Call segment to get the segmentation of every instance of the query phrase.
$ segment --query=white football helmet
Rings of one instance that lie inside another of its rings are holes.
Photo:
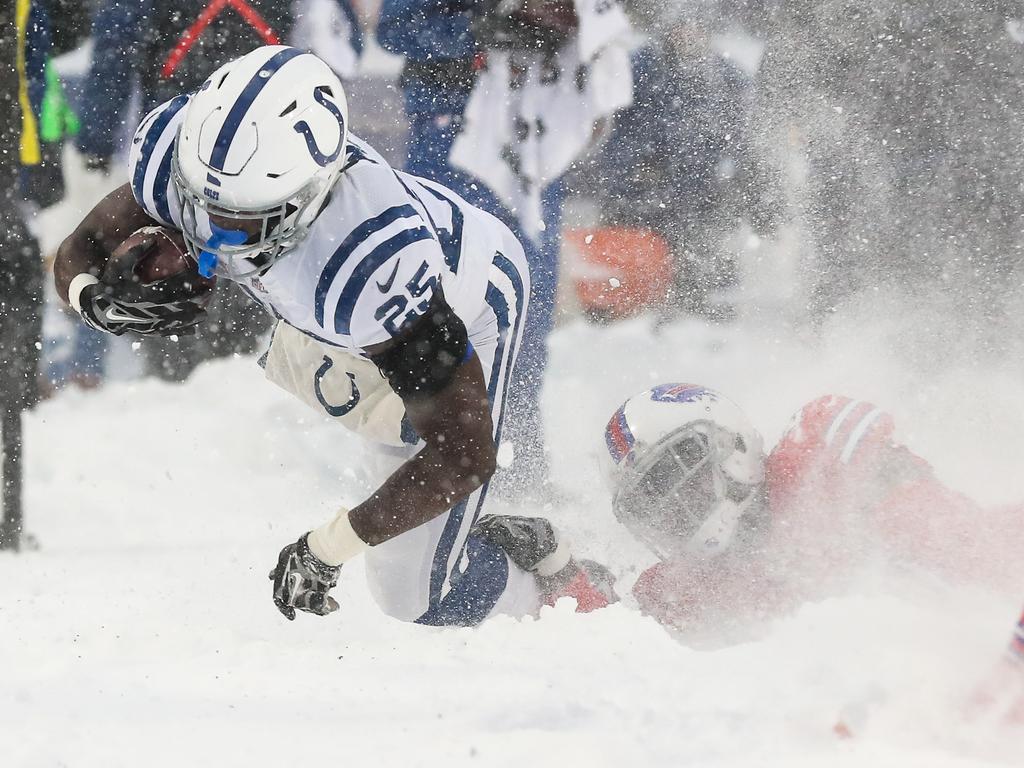
[[[660,557],[718,555],[733,543],[745,517],[752,525],[761,513],[765,458],[762,439],[736,404],[711,389],[691,384],[661,384],[630,399],[612,415],[605,432],[607,450],[603,464],[605,476],[613,493],[613,507],[617,518]]]
[[[342,169],[345,161],[348,127],[347,103],[342,84],[329,66],[316,56],[288,46],[263,46],[220,67],[193,95],[184,115],[173,158],[173,179],[183,206],[183,229],[186,242],[205,276],[215,272],[236,279],[261,272],[302,242]]]

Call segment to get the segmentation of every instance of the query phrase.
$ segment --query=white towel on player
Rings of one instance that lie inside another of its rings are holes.
[[[537,242],[544,225],[541,213],[541,193],[546,185],[558,179],[593,142],[599,120],[632,103],[632,79],[629,55],[633,34],[628,19],[616,0],[574,0],[579,24],[577,33],[548,60],[541,54],[501,51],[487,51],[487,68],[480,74],[465,111],[462,131],[453,146],[449,161],[480,179],[516,214],[525,233]]]
[[[347,80],[357,76],[362,46],[361,31],[354,25],[358,22],[351,13],[351,6],[343,7],[338,0],[293,0],[295,22],[289,43],[314,53],[326,62],[341,79]]]

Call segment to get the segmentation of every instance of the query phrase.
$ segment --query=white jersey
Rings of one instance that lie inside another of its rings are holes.
[[[511,233],[498,219],[474,207],[444,186],[395,170],[367,144],[350,133],[346,164],[326,204],[300,245],[260,275],[242,279],[240,284],[282,321],[319,340],[364,356],[366,347],[389,340],[426,310],[435,292],[441,289],[447,302],[470,330],[486,307],[485,295],[493,260]],[[142,121],[131,144],[129,174],[135,199],[158,222],[182,229],[182,207],[170,176],[174,143],[190,97],[182,95],[160,106]]]
[[[474,353],[465,363],[479,366],[488,399],[492,439],[501,446],[518,354],[529,318],[530,272],[522,246],[504,225],[439,185],[397,172],[366,144],[350,134],[345,163],[327,199],[300,244],[257,276],[233,278],[280,319],[264,362],[267,377],[314,409],[384,445],[395,462],[409,460],[423,444],[401,398],[367,357],[367,350],[396,336],[427,311],[439,291],[465,324]],[[524,614],[540,605],[534,574],[518,569],[501,549],[472,531],[487,501],[487,483],[455,501],[447,512],[368,550],[364,555],[369,591],[389,616],[432,625],[472,625],[495,613]],[[172,177],[174,151],[191,97],[180,95],[146,117],[134,138],[130,159],[131,185],[136,199],[155,220],[181,229],[193,202],[179,199]],[[269,47],[245,62],[258,67],[228,113],[235,128],[263,85],[285,61],[298,57],[294,50]],[[217,199],[218,177],[203,171],[192,157],[196,178],[207,177],[206,199]]]

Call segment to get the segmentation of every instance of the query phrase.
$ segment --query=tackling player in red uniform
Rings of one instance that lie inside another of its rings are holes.
[[[766,457],[761,437],[737,405],[712,389],[690,384],[664,384],[629,399],[612,417],[606,429],[607,467],[616,517],[662,561],[642,573],[633,590],[642,609],[669,627],[684,629],[775,614],[805,599],[832,593],[858,567],[882,552],[891,560],[924,566],[939,573],[999,582],[1015,573],[1013,554],[1022,550],[1024,508],[986,509],[938,481],[929,463],[895,440],[893,417],[870,403],[840,396],[824,396],[802,407],[775,448]]]
[[[606,470],[617,518],[661,560],[642,573],[633,590],[641,609],[673,630],[722,629],[775,615],[805,599],[826,595],[873,555],[924,566],[937,573],[1000,583],[1019,574],[1019,553],[1024,550],[1024,507],[984,508],[938,481],[929,463],[895,440],[893,417],[870,403],[836,395],[818,398],[800,409],[776,447],[766,457],[761,437],[736,404],[711,389],[691,384],[663,384],[633,397],[614,413],[606,428]],[[971,714],[988,714],[1005,723],[1024,727],[1024,618],[1022,614],[1008,652],[970,703]]]

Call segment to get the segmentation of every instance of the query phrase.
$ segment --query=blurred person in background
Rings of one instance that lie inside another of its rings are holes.
[[[65,141],[77,135],[81,125],[72,99],[76,94],[73,81],[67,93],[55,59],[79,46],[89,34],[88,8],[83,4],[69,0],[38,0],[30,4],[25,29],[24,52],[26,92],[33,119],[26,127],[21,145],[20,193],[27,207],[30,227],[36,213],[65,199],[64,165],[62,159]],[[68,323],[55,335],[54,324],[61,325],[62,309],[47,302],[44,288],[43,334],[44,338],[39,396],[45,396],[68,382],[91,388],[102,380],[107,344],[105,336],[77,323]]]
[[[471,29],[471,0],[382,0],[375,35],[383,48],[404,58],[400,81],[409,128],[406,145],[404,171],[445,184],[468,200],[474,192],[467,177],[449,164],[448,157],[454,140],[460,129],[463,114],[480,65],[479,50]]]
[[[139,89],[142,114],[179,93],[195,90],[216,67],[261,45],[288,42],[317,53],[343,80],[354,75],[362,49],[362,32],[349,0],[212,0],[142,0],[135,2],[100,0],[93,17],[94,55],[83,93],[82,129],[76,142],[89,167],[107,172],[125,132],[126,123],[135,124],[135,115],[130,113],[133,89]],[[236,286],[226,286],[215,297],[209,322],[193,337],[175,340],[147,339],[142,343],[148,373],[170,380],[183,381],[203,359],[255,352],[259,336],[270,328],[270,321]]]
[[[531,266],[533,322],[520,352],[520,366],[512,393],[509,443],[514,449],[513,469],[496,483],[503,492],[544,496],[550,493],[539,402],[547,360],[547,337],[552,329],[559,272],[565,170],[589,148],[601,123],[616,109],[629,103],[631,88],[625,50],[629,26],[616,2],[572,1],[475,2],[471,0],[383,0],[376,35],[384,49],[406,57],[401,80],[410,126],[406,170],[450,186],[465,198],[503,220],[523,242]]]
[[[21,162],[39,164],[40,158],[36,121],[30,103],[26,73],[26,54],[32,10],[30,0],[18,0],[0,7],[0,98],[4,102],[0,111],[0,246],[0,407],[0,437],[2,441],[3,521],[0,525],[0,548],[18,548],[21,540],[21,457],[22,453],[21,414],[35,400],[41,322],[42,263],[37,243],[28,230],[22,216],[23,202],[18,193],[18,176]]]
[[[86,13],[81,4],[70,0],[37,0],[30,3],[25,27],[24,60],[28,102],[34,117],[31,129],[33,136],[30,142],[23,143],[23,164],[20,175],[21,194],[33,208],[47,208],[64,198],[64,185],[61,157],[65,139],[75,136],[79,129],[79,120],[65,97],[63,85],[53,62],[54,58],[77,47],[87,35]]]
[[[1002,1],[980,4],[949,0],[920,3],[785,0],[774,4],[767,15],[765,56],[759,80],[757,137],[761,152],[772,166],[777,198],[786,201],[786,223],[795,224],[807,249],[809,311],[819,321],[868,291],[893,284],[908,292],[935,289],[950,294],[962,314],[985,319],[986,329],[999,329],[1020,305],[1021,221],[1024,216],[1024,93],[1019,86],[1024,54],[1020,3]],[[989,331],[985,340],[998,350],[1001,333]]]
[[[737,280],[734,258],[727,251],[725,238],[734,231],[742,214],[757,211],[748,198],[757,198],[756,169],[747,145],[748,123],[753,82],[751,76],[713,46],[715,33],[724,30],[727,21],[699,8],[653,9],[634,2],[629,8],[649,29],[647,43],[633,55],[634,104],[615,116],[611,135],[590,167],[604,225],[652,230],[669,243],[676,265],[676,286],[660,311],[666,318],[683,311],[714,319],[727,319],[733,311],[729,304],[715,298],[715,293],[732,287]]]
[[[198,88],[213,67],[258,46],[288,41],[318,53],[343,79],[354,75],[362,48],[362,33],[349,0],[297,0],[293,2],[269,2],[265,0],[144,0],[128,3],[111,0],[99,0],[92,21],[94,49],[83,101],[83,128],[76,144],[94,167],[108,168],[127,124],[134,124],[135,115],[124,114],[130,105],[133,86],[140,89],[142,115],[177,94]]]

